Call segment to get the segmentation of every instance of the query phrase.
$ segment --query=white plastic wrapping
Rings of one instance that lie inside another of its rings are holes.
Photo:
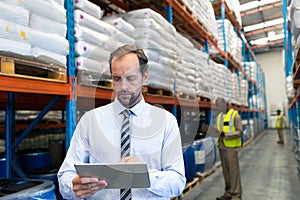
[[[5,2],[1,2],[0,0],[0,8],[1,12],[0,17],[3,19],[19,24],[24,26],[28,26],[29,22],[29,11],[21,7],[12,5]]]
[[[104,34],[108,36],[112,36],[118,33],[118,30],[113,26],[84,12],[80,10],[76,9],[75,11],[74,9],[74,20],[77,24],[82,26],[87,27],[93,30]]]
[[[77,56],[83,56],[92,59],[100,61],[108,61],[110,56],[110,52],[105,50],[102,46],[96,46],[92,44],[86,43],[88,42],[79,41],[75,43],[75,51]]]
[[[54,1],[63,6],[64,6],[64,1],[66,0],[54,0]]]
[[[27,34],[28,41],[32,46],[41,48],[46,50],[51,51],[58,54],[65,55],[65,56],[68,55],[69,51],[69,45],[68,40],[66,40],[63,36],[59,36],[55,34],[50,34],[36,30],[31,28],[32,29],[28,29]]]
[[[27,33],[28,27],[23,26],[6,20],[0,18],[0,38],[16,41],[27,43],[28,43]]]
[[[65,55],[62,55],[48,51],[47,50],[36,47],[33,47],[31,50],[31,55],[32,55],[37,58],[37,59],[46,63],[62,66],[66,68],[67,60]]]
[[[21,42],[14,41],[6,39],[0,38],[0,51],[10,52],[15,53],[26,56],[31,54],[31,46],[32,45]]]
[[[107,16],[102,18],[103,21],[112,25],[127,35],[133,38],[134,38],[135,34],[135,30],[134,26],[127,22],[119,16],[117,15],[110,15],[112,16]]]
[[[175,71],[169,68],[171,67],[164,65],[162,65],[162,64],[150,61],[148,62],[149,68],[149,76],[147,81],[145,84],[145,85],[149,85],[155,87],[165,89],[169,91],[173,91],[174,82],[175,78]]]
[[[36,14],[55,21],[62,23],[66,23],[66,11],[63,6],[52,0],[43,1],[39,0],[1,0],[3,1],[10,4],[23,7],[29,10],[31,14]]]
[[[94,72],[98,74],[103,74],[103,76],[106,74],[108,69],[109,69],[109,65],[108,61],[99,61],[88,58],[81,56],[75,58],[75,64],[77,69],[80,70],[84,70],[90,72]]]
[[[171,24],[162,16],[158,13],[148,8],[144,8],[146,9],[141,9],[128,12],[127,13],[123,15],[123,19],[128,22],[132,24],[135,20],[141,19],[145,19],[149,18],[154,20],[162,27],[170,31],[176,31],[175,27]]]
[[[87,0],[73,0],[74,4],[74,7],[79,9],[99,19],[103,16],[104,12],[105,11],[102,11],[100,7],[91,2]]]
[[[79,41],[83,41],[87,42],[91,44],[97,45],[101,45],[110,38],[102,33],[97,32],[93,30],[83,26],[78,25],[80,24],[75,24],[74,29],[74,34],[75,38]]]
[[[51,20],[48,19],[35,14],[31,14],[29,24],[30,27],[41,31],[44,32],[56,34],[61,36],[66,37],[67,27],[67,25],[65,24],[59,23],[55,21]]]

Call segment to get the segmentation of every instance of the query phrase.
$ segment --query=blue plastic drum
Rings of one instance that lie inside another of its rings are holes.
[[[189,182],[193,181],[194,179],[196,170],[195,165],[194,147],[190,146],[183,148],[183,155],[185,170],[186,181]]]
[[[205,168],[205,152],[203,148],[203,145],[201,140],[198,140],[193,142],[194,151],[195,159],[195,163],[196,173],[203,173]]]

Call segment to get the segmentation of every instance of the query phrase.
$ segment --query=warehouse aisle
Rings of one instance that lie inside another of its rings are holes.
[[[291,150],[289,130],[285,130],[285,144],[281,145],[276,143],[278,137],[276,130],[267,130],[262,134],[256,140],[246,147],[240,153],[240,164],[243,193],[243,200],[298,200],[300,195],[300,182],[297,176],[296,162],[294,158],[294,155]],[[223,195],[224,189],[224,181],[221,166],[215,173],[208,177],[203,181],[199,183],[197,187],[184,198],[184,200],[215,200],[217,196]]]

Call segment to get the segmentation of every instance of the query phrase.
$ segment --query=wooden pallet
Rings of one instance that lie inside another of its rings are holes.
[[[174,96],[173,92],[162,88],[158,88],[150,86],[143,86],[143,93],[147,94],[156,95],[165,96],[172,97]]]
[[[201,102],[210,103],[211,101],[211,99],[206,97],[198,96],[197,97],[197,101]]]
[[[191,191],[193,191],[198,184],[199,182],[199,177],[195,177],[193,181],[186,184],[186,185],[181,195],[182,198],[186,197]]]
[[[107,76],[103,77],[101,75],[90,72],[82,71],[80,71],[77,75],[77,83],[78,85],[89,86],[93,87],[102,88],[113,89],[114,86],[112,81],[110,77]]]
[[[193,95],[184,93],[176,92],[176,97],[181,99],[192,100],[196,100],[196,95]]]
[[[65,68],[63,67],[52,65],[30,60],[11,57],[4,56],[0,56],[0,75],[11,76],[22,78],[36,79],[41,80],[60,82],[62,82],[66,83],[67,81],[67,72]]]

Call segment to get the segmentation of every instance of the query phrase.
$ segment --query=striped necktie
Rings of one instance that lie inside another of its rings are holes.
[[[126,109],[127,110],[122,111],[122,113],[124,116],[124,118],[121,129],[121,157],[126,157],[130,155],[130,128],[129,117],[130,111]],[[121,189],[120,192],[120,200],[131,200],[131,189]]]

